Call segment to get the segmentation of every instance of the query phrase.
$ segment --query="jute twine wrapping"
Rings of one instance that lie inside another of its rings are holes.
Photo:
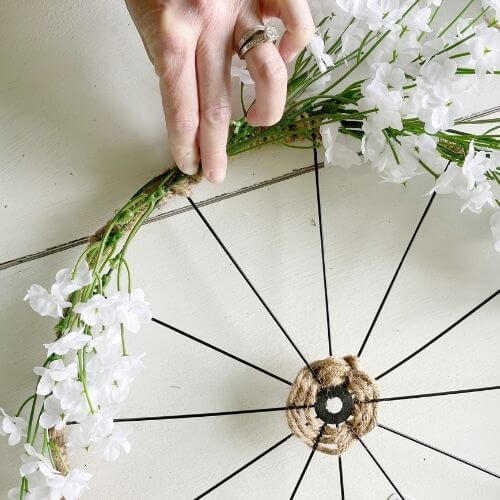
[[[357,401],[364,401],[379,398],[379,392],[374,380],[359,368],[359,359],[354,356],[346,356],[342,358],[332,357],[311,363],[311,367],[316,374],[317,380],[307,366],[300,371],[293,384],[287,402],[287,406],[311,406],[310,408],[286,410],[288,425],[293,433],[311,447],[314,446],[324,422],[317,417],[314,407],[317,393],[323,388],[344,385],[352,396],[354,404],[352,415],[348,420],[338,426],[326,425],[317,446],[317,450],[332,455],[339,455],[345,452],[356,440],[358,436],[363,436],[373,429],[377,422],[377,403],[356,404]]]
[[[49,430],[49,436],[50,442],[52,446],[52,456],[54,464],[56,470],[60,472],[61,474],[66,475],[68,471],[68,465],[67,452],[63,430],[57,430],[53,428]]]
[[[201,170],[197,174],[185,178],[169,189],[165,195],[156,205],[156,209],[162,207],[167,201],[176,196],[188,197],[191,196],[192,187],[200,182],[203,177]],[[89,241],[91,243],[102,240],[110,222],[109,220],[103,227],[96,231],[94,235],[90,236]],[[143,212],[147,208],[143,208],[143,211],[138,211],[133,219],[120,227],[127,234],[134,226],[138,219],[142,216]],[[160,176],[146,185],[143,192],[152,193],[158,186],[160,181],[158,179],[162,176]]]

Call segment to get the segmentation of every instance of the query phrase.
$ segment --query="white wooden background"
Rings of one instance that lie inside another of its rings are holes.
[[[156,81],[139,39],[121,2],[34,2],[5,0],[0,5],[0,263],[0,405],[11,414],[35,382],[31,370],[43,357],[42,343],[50,340],[52,321],[38,317],[20,300],[31,283],[49,285],[57,269],[70,265],[83,247],[84,238],[98,228],[142,184],[170,163]],[[227,180],[222,186],[199,185],[194,199],[210,201],[203,211],[309,360],[327,356],[317,217],[311,152],[271,147],[233,160]],[[168,216],[144,227],[130,251],[136,286],[145,288],[156,316],[290,380],[301,367],[300,360],[192,211],[177,211],[187,203],[180,199],[162,209]],[[422,195],[429,190],[429,179],[417,179],[407,187],[382,184],[368,167],[349,170],[325,169],[321,172],[334,350],[340,356],[357,350],[428,199]],[[375,376],[440,332],[498,288],[500,267],[487,230],[487,216],[459,215],[456,199],[438,197],[416,240],[361,361],[368,372]],[[77,463],[95,474],[87,499],[187,499],[199,494],[288,433],[283,413],[133,424],[132,453],[108,465],[81,455]],[[130,350],[147,352],[146,368],[120,412],[121,418],[279,406],[286,401],[287,386],[153,324],[130,342]],[[388,396],[499,384],[499,297],[440,341],[380,383],[382,394]],[[381,404],[379,421],[498,472],[500,468],[498,417],[500,401],[496,392]],[[381,430],[374,430],[365,440],[401,490],[414,499],[499,499],[499,480]],[[294,438],[213,493],[213,499],[288,499],[310,450]],[[392,488],[359,445],[344,455],[346,498],[386,500]],[[297,498],[339,498],[337,463],[331,457],[316,453]],[[0,445],[0,496],[16,483],[20,449]],[[498,104],[498,82],[468,101],[468,112]]]

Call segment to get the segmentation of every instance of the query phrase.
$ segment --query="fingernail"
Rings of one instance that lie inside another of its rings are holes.
[[[225,170],[216,169],[215,170],[211,170],[205,173],[205,175],[209,181],[213,183],[218,184],[223,182],[225,178]]]
[[[193,175],[197,172],[199,167],[198,162],[183,162],[183,164],[179,167],[181,171],[188,175]]]

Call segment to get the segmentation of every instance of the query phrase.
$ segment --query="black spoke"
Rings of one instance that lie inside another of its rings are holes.
[[[338,459],[339,478],[340,484],[341,496],[341,500],[345,500],[344,480],[343,477],[343,468],[342,459],[340,455],[339,454]]]
[[[356,436],[358,440],[369,455],[383,474],[387,480],[391,485],[402,500],[404,498],[396,486],[387,473],[369,449],[364,442],[360,437],[356,435]]]
[[[500,293],[500,289],[496,291],[467,313],[456,321],[442,332],[438,335],[399,362],[376,377],[375,376],[375,380],[379,380],[411,359],[416,356],[437,341],[443,337],[452,330],[458,325],[496,297]]]
[[[146,421],[156,421],[167,420],[184,419],[208,417],[221,416],[235,415],[250,414],[283,411],[303,409],[312,407],[309,405],[302,405],[300,406],[291,406],[277,407],[253,409],[212,412],[200,413],[182,414],[161,416],[143,417],[120,418],[114,419],[114,422],[123,422]]]
[[[278,327],[287,339],[304,363],[308,367],[315,378],[316,378],[316,374],[306,359],[270,308],[256,289],[250,280],[234,258],[208,221],[191,198],[189,196],[187,199],[193,207],[195,211],[210,232],[216,240],[244,280],[248,285]]]
[[[291,382],[273,373],[245,360],[226,351],[181,330],[158,319],[153,317],[152,321],[177,333],[187,338],[207,347],[228,357],[254,369],[288,385],[292,385]]]
[[[315,454],[317,447],[326,427],[326,422],[321,428],[315,441],[312,449],[309,455],[305,465],[301,473],[293,491],[289,500],[293,500],[298,490],[304,476],[309,466],[313,456]]]
[[[475,464],[469,461],[464,459],[426,443],[419,440],[396,430],[383,425],[379,423],[378,426],[383,429],[390,432],[430,449],[462,463],[481,471],[492,476],[500,479],[500,475],[496,473]]]
[[[328,341],[329,356],[333,355],[330,318],[328,290],[326,273],[325,252],[323,228],[322,215],[322,209],[320,193],[319,174],[319,167],[318,160],[317,149],[315,146],[313,150],[315,177],[316,196],[318,215],[318,221],[320,237],[322,268],[323,281],[324,297],[326,313],[326,317]]]
[[[442,396],[480,392],[487,391],[500,390],[500,386],[490,386],[486,387],[467,389],[429,393],[401,396],[390,397],[384,398],[374,399],[363,401],[358,401],[359,404],[374,403],[389,401],[407,400],[411,399],[426,398]]]
[[[289,434],[283,439],[276,443],[259,455],[229,475],[197,497],[194,500],[200,499],[208,494],[247,468],[278,447],[289,439],[293,434]]]
[[[400,261],[392,278],[386,291],[378,308],[366,335],[358,352],[357,356],[360,357],[369,339],[381,313],[383,308],[390,293],[402,267],[418,233],[435,199],[436,193],[433,193],[429,201],[426,206],[424,211],[406,248]]]

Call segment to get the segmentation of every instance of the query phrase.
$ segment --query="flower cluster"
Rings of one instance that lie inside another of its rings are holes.
[[[325,150],[325,164],[348,168],[354,165],[369,164],[381,175],[383,182],[404,183],[422,174],[431,174],[436,182],[433,191],[438,194],[455,193],[461,202],[461,209],[479,213],[486,207],[490,209],[500,206],[500,140],[493,134],[498,126],[478,137],[454,129],[464,124],[462,99],[468,94],[472,95],[500,71],[500,26],[497,21],[500,8],[499,0],[478,0],[470,2],[451,23],[438,23],[442,0],[333,0],[329,2],[318,1],[312,3],[319,27],[308,47],[308,53],[299,56],[289,86],[288,101],[292,110],[303,103],[304,114],[313,113],[323,116],[319,130]],[[341,92],[337,88],[353,74],[361,74],[360,79]],[[335,103],[338,118],[321,110],[322,103],[331,106],[328,100]],[[248,73],[242,67],[232,71],[243,83],[248,84]],[[495,241],[498,217],[493,216],[491,226]],[[335,99],[342,96],[342,105]],[[356,120],[349,119],[356,112]]]
[[[151,318],[151,312],[142,290],[120,291],[108,297],[98,293],[84,300],[81,291],[91,288],[95,277],[84,259],[74,272],[64,268],[56,274],[56,280],[49,291],[38,285],[32,285],[25,297],[35,312],[43,316],[74,318],[74,326],[53,342],[44,345],[47,351],[46,363],[33,369],[38,379],[35,393],[27,401],[35,406],[37,398],[42,400],[37,421],[31,419],[27,422],[19,416],[24,405],[16,416],[9,416],[1,409],[2,416],[0,434],[9,436],[8,445],[16,445],[26,438],[25,449],[20,470],[23,480],[20,488],[12,489],[9,495],[13,498],[47,499],[78,499],[86,488],[91,475],[78,469],[69,470],[59,449],[51,443],[49,430],[60,431],[70,422],[66,436],[67,451],[85,450],[108,461],[116,460],[122,451],[130,452],[128,437],[130,430],[124,425],[115,426],[113,418],[119,404],[128,396],[130,385],[143,367],[142,356],[130,356],[125,353],[124,333],[137,333]],[[58,471],[54,464],[59,460],[64,465]],[[40,453],[34,448],[41,439],[42,443]]]
[[[363,81],[360,87],[361,96],[355,105],[358,111],[368,113],[362,124],[363,133],[361,147],[352,140],[352,136],[339,133],[339,125],[335,123],[322,126],[320,130],[326,150],[326,163],[348,167],[362,162],[354,156],[359,152],[363,163],[369,162],[381,175],[384,182],[404,183],[427,171],[436,178],[434,191],[438,194],[455,193],[461,201],[461,209],[479,214],[485,206],[497,207],[500,166],[500,156],[497,150],[470,142],[466,155],[461,154],[455,159],[443,153],[441,134],[452,129],[463,112],[461,98],[468,92],[478,91],[483,81],[500,69],[500,31],[493,15],[493,9],[498,15],[499,3],[492,0],[482,0],[483,15],[473,19],[459,19],[453,29],[433,28],[432,21],[441,4],[441,0],[430,0],[418,3],[400,0],[334,0],[334,15],[323,24],[322,29],[330,38],[342,40],[336,61],[342,61],[365,42],[368,48],[370,38],[382,33],[365,63],[371,76]],[[310,52],[316,58],[319,71],[327,74],[323,80],[323,91],[328,89],[332,73],[325,70],[325,57],[318,53],[318,45],[316,41]],[[493,214],[491,225],[498,247],[498,215]],[[463,77],[458,64],[470,69],[471,76]],[[418,118],[418,127],[411,121]]]

